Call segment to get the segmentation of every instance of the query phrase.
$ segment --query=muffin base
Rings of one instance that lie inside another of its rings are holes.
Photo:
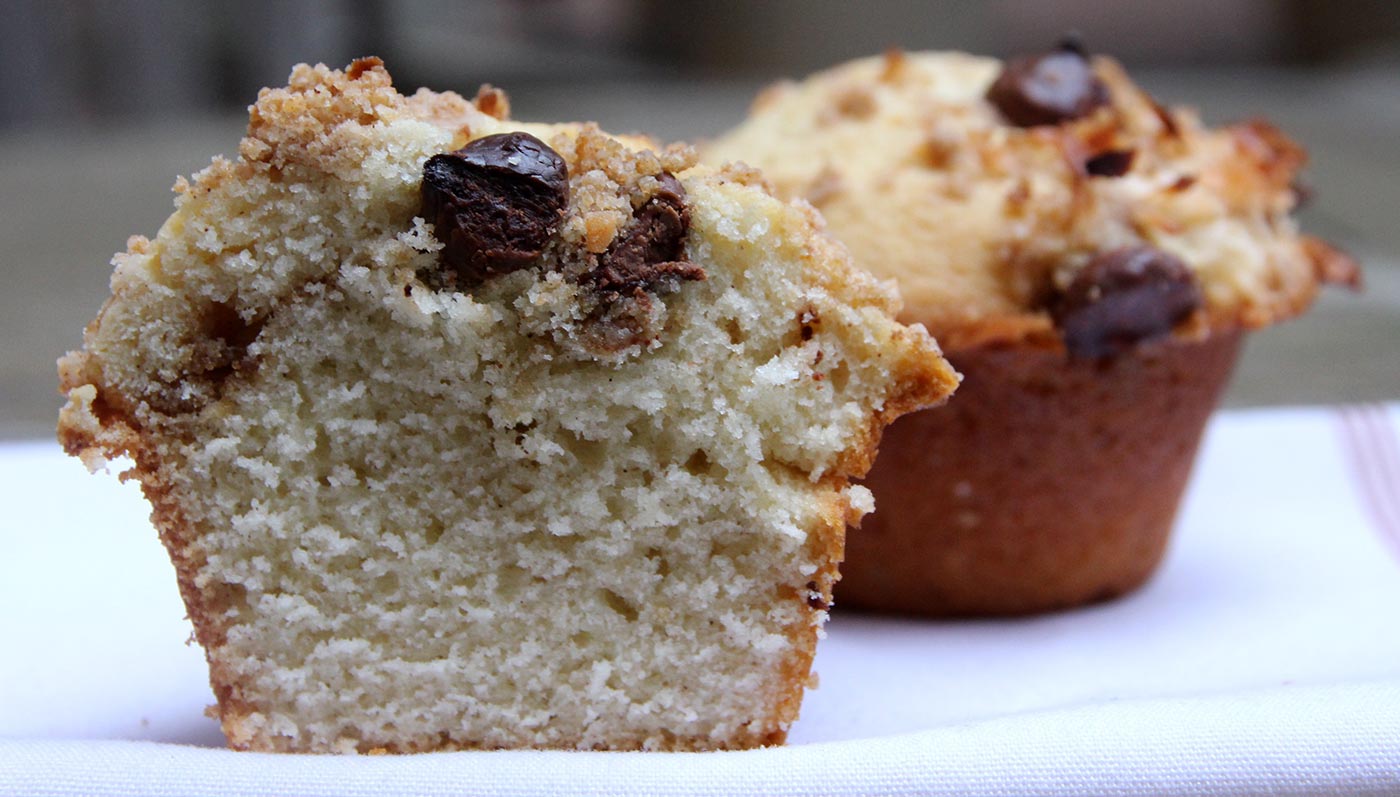
[[[1065,353],[1028,347],[985,347],[946,354],[965,378],[957,397],[944,407],[904,416],[886,431],[878,458],[865,483],[875,494],[877,511],[849,534],[836,600],[842,607],[933,616],[1017,615],[1049,611],[1110,599],[1142,585],[1160,563],[1204,427],[1232,371],[1243,333],[1231,330],[1196,342],[1174,341],[1103,361],[1067,359]]]

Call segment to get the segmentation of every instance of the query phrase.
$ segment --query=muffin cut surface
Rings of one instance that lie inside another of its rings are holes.
[[[288,88],[262,92],[237,161],[219,161],[178,189],[177,209],[153,241],[135,237],[116,262],[112,298],[59,369],[68,399],[58,429],[65,448],[95,467],[106,457],[131,455],[209,662],[221,721],[234,748],[328,752],[506,747],[708,749],[780,743],[796,714],[841,554],[844,527],[871,509],[868,493],[847,481],[868,469],[881,428],[898,414],[942,400],[956,381],[930,337],[892,321],[896,301],[824,236],[812,211],[772,199],[745,172],[697,170],[685,149],[655,151],[582,125],[526,125],[506,120],[504,95],[398,94],[373,58],[341,71],[298,66]]]

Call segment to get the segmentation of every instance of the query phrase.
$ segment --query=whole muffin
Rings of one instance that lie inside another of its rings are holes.
[[[136,236],[115,260],[111,297],[59,370],[67,400],[58,429],[63,447],[95,468],[108,458],[129,455],[175,569],[197,639],[206,651],[218,717],[233,748],[285,752],[413,752],[464,748],[717,749],[781,743],[796,718],[841,557],[845,526],[871,509],[869,491],[849,481],[867,471],[882,429],[896,415],[943,400],[957,380],[926,333],[894,322],[895,298],[822,233],[812,209],[774,199],[745,171],[695,168],[693,151],[611,136],[588,124],[528,125],[508,119],[504,94],[484,90],[472,103],[451,92],[401,95],[378,59],[362,59],[344,71],[298,65],[288,87],[262,91],[235,160],[221,159],[177,187],[176,210],[152,239]]]
[[[1300,232],[1291,215],[1301,198],[1295,180],[1307,157],[1299,146],[1260,119],[1210,130],[1189,110],[1163,107],[1130,81],[1118,64],[1068,41],[1048,52],[1007,62],[955,53],[888,53],[770,88],[757,99],[747,120],[707,149],[705,158],[757,165],[782,196],[809,200],[862,266],[899,284],[905,303],[901,320],[925,324],[966,379],[956,400],[944,408],[912,415],[891,427],[869,481],[880,508],[850,539],[839,598],[844,605],[937,615],[1026,613],[1076,605],[1124,593],[1145,581],[1162,555],[1201,432],[1230,373],[1242,335],[1304,312],[1324,282],[1359,283],[1359,270],[1346,255]]]

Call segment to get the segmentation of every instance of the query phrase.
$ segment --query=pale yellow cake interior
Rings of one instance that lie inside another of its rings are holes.
[[[924,330],[894,324],[891,290],[852,268],[809,209],[772,199],[743,172],[693,169],[685,150],[639,151],[586,126],[528,126],[568,161],[573,184],[568,217],[542,263],[467,291],[435,290],[420,278],[439,266],[432,226],[417,217],[422,162],[484,134],[518,128],[449,93],[401,97],[375,65],[342,72],[299,66],[288,89],[263,92],[237,161],[220,161],[178,188],[177,211],[151,241],[137,237],[116,261],[112,299],[61,368],[68,398],[59,433],[67,448],[95,466],[108,456],[132,454],[209,660],[223,726],[235,748],[329,752],[487,747],[717,748],[780,742],[795,716],[839,561],[844,526],[872,508],[868,492],[846,480],[867,469],[880,428],[897,414],[942,399],[955,379]],[[707,276],[658,297],[652,339],[609,351],[580,307],[579,289],[549,265],[616,235],[664,168],[681,176],[692,218],[685,253]]]

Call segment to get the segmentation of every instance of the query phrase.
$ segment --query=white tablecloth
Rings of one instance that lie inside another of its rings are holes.
[[[1164,569],[1145,589],[1119,602],[1039,618],[1001,621],[927,622],[842,614],[839,607],[816,661],[822,687],[809,694],[787,747],[738,753],[646,754],[500,752],[345,758],[239,754],[220,749],[221,735],[201,711],[211,700],[200,650],[183,644],[189,634],[169,565],[146,519],[147,509],[135,486],[89,475],[50,444],[0,445],[0,794],[843,794],[1400,794],[1400,427],[1400,405],[1224,412],[1213,421]]]

